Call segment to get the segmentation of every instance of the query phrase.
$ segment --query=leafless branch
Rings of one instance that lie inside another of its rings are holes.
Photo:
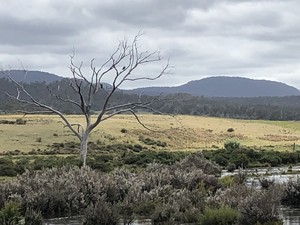
[[[7,96],[20,102],[31,105],[34,105],[38,107],[43,108],[56,114],[60,116],[61,118],[66,124],[71,131],[81,140],[81,135],[75,130],[73,128],[65,116],[59,111],[49,106],[42,103],[37,100],[25,89],[23,85],[14,80],[13,78],[9,77],[10,80],[16,85],[18,90],[18,94],[17,97],[14,96],[7,93],[6,92]],[[20,97],[20,92],[24,93],[29,99],[30,100],[22,99]]]
[[[158,130],[154,130],[145,125],[146,124],[142,122],[139,117],[134,110],[134,108],[126,108],[128,109],[123,109],[115,112],[103,118],[102,118],[101,122],[102,122],[116,115],[117,115],[128,112],[132,114],[136,119],[141,126],[148,130],[152,132],[162,132]]]
[[[38,111],[40,110],[36,111],[28,111],[22,110],[18,110],[16,111],[24,114],[24,116],[32,114],[53,114],[53,112],[51,111]]]
[[[162,99],[156,98],[146,101],[142,101],[142,95],[134,102],[132,102],[110,106],[112,98],[124,82],[131,81],[129,82],[144,80],[154,81],[158,79],[165,74],[169,73],[169,61],[156,76],[136,76],[134,73],[138,67],[141,67],[147,64],[161,61],[160,51],[149,52],[147,51],[141,51],[138,42],[141,32],[133,38],[132,43],[126,40],[120,41],[117,48],[100,67],[96,67],[96,60],[92,59],[89,63],[89,67],[91,71],[91,76],[89,79],[84,73],[84,62],[75,63],[75,50],[70,57],[70,63],[69,68],[72,75],[69,85],[80,100],[76,101],[68,96],[67,91],[64,95],[60,90],[59,85],[56,90],[52,90],[48,89],[51,95],[60,101],[74,105],[80,109],[86,121],[84,125],[77,123],[71,123],[65,115],[60,111],[38,100],[30,93],[26,89],[23,84],[16,81],[8,74],[9,79],[16,85],[17,95],[6,93],[10,98],[26,104],[44,109],[46,111],[32,111],[32,113],[39,112],[52,113],[56,114],[61,118],[63,123],[78,137],[81,143],[81,152],[83,155],[85,165],[87,146],[87,142],[91,131],[103,121],[107,120],[115,115],[127,112],[132,114],[136,119],[138,123],[148,130],[157,132],[144,124],[139,117],[136,110],[140,109],[162,114],[153,108],[153,104]],[[105,92],[102,97],[104,102],[97,115],[95,121],[92,122],[92,106],[98,94],[104,93],[99,91],[103,88],[103,80],[109,78],[111,81],[111,88]],[[26,69],[23,73],[27,74]]]

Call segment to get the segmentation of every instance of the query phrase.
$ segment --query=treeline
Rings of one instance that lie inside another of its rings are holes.
[[[276,97],[259,97],[247,98],[213,97],[198,97],[185,94],[168,95],[168,98],[173,100],[157,103],[158,107],[157,107],[161,112],[175,114],[196,115],[218,117],[241,119],[284,120],[300,120],[300,96]]]
[[[163,113],[174,114],[197,115],[229,118],[244,119],[284,120],[300,120],[300,96],[276,97],[235,98],[221,97],[198,97],[187,94],[174,94],[160,97],[164,100],[156,102],[152,107]],[[80,109],[74,105],[66,103],[57,99],[54,95],[55,94],[64,99],[68,98],[77,102],[78,97],[73,91],[69,84],[70,79],[65,79],[50,84],[42,83],[37,83],[25,84],[26,88],[31,94],[42,102],[61,110],[65,114],[76,114],[80,113]],[[9,99],[5,92],[15,95],[17,94],[16,86],[11,82],[4,78],[0,80],[0,112],[5,113],[12,113],[18,110],[30,111],[35,110],[30,106],[22,104],[14,100]],[[111,106],[130,102],[138,102],[140,96],[135,94],[129,94],[125,91],[119,90],[114,95],[110,104]],[[105,98],[108,94],[109,86],[105,86],[96,96],[92,109],[95,111],[100,110]],[[142,101],[150,101],[156,97],[150,96],[142,96]],[[83,87],[83,93],[87,94],[87,87]]]

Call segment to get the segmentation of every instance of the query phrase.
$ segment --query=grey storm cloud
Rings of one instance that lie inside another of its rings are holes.
[[[28,69],[41,70],[66,76],[70,74],[68,70],[69,56],[75,48],[77,59],[86,62],[87,67],[89,61],[94,58],[99,64],[108,58],[117,45],[119,40],[125,38],[129,40],[139,32],[145,33],[140,39],[142,48],[148,50],[160,50],[165,58],[170,57],[172,68],[172,74],[163,78],[157,83],[129,83],[126,87],[154,85],[178,85],[189,81],[217,75],[240,76],[281,81],[300,88],[300,41],[300,16],[298,12],[300,7],[300,1],[296,0],[166,0],[79,0],[75,1],[67,0],[63,1],[59,0],[13,0],[0,2],[0,66],[5,67],[20,68],[20,61]],[[157,72],[166,61],[162,61],[161,65],[150,65],[147,72]]]

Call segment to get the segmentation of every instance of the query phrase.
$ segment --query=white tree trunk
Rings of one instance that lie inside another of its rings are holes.
[[[82,136],[82,138],[80,144],[80,160],[82,163],[82,165],[85,169],[86,165],[86,161],[88,146],[89,132],[84,132]]]

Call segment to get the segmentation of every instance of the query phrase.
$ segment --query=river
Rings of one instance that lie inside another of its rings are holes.
[[[280,215],[284,223],[284,225],[299,225],[300,223],[300,209],[281,209],[280,211]],[[62,218],[47,220],[44,221],[44,225],[82,225],[82,219],[78,217],[72,218]],[[131,225],[151,225],[151,221],[149,220],[146,220],[142,221],[136,221]],[[120,225],[122,224],[121,222]]]
[[[79,217],[74,217],[70,218],[60,218],[54,219],[44,220],[44,225],[82,225],[82,219]],[[152,225],[151,220],[137,220],[132,223],[132,225]],[[118,225],[123,225],[123,223],[121,223]]]
[[[300,223],[300,209],[281,209],[281,218],[283,219],[284,225],[299,225]]]

